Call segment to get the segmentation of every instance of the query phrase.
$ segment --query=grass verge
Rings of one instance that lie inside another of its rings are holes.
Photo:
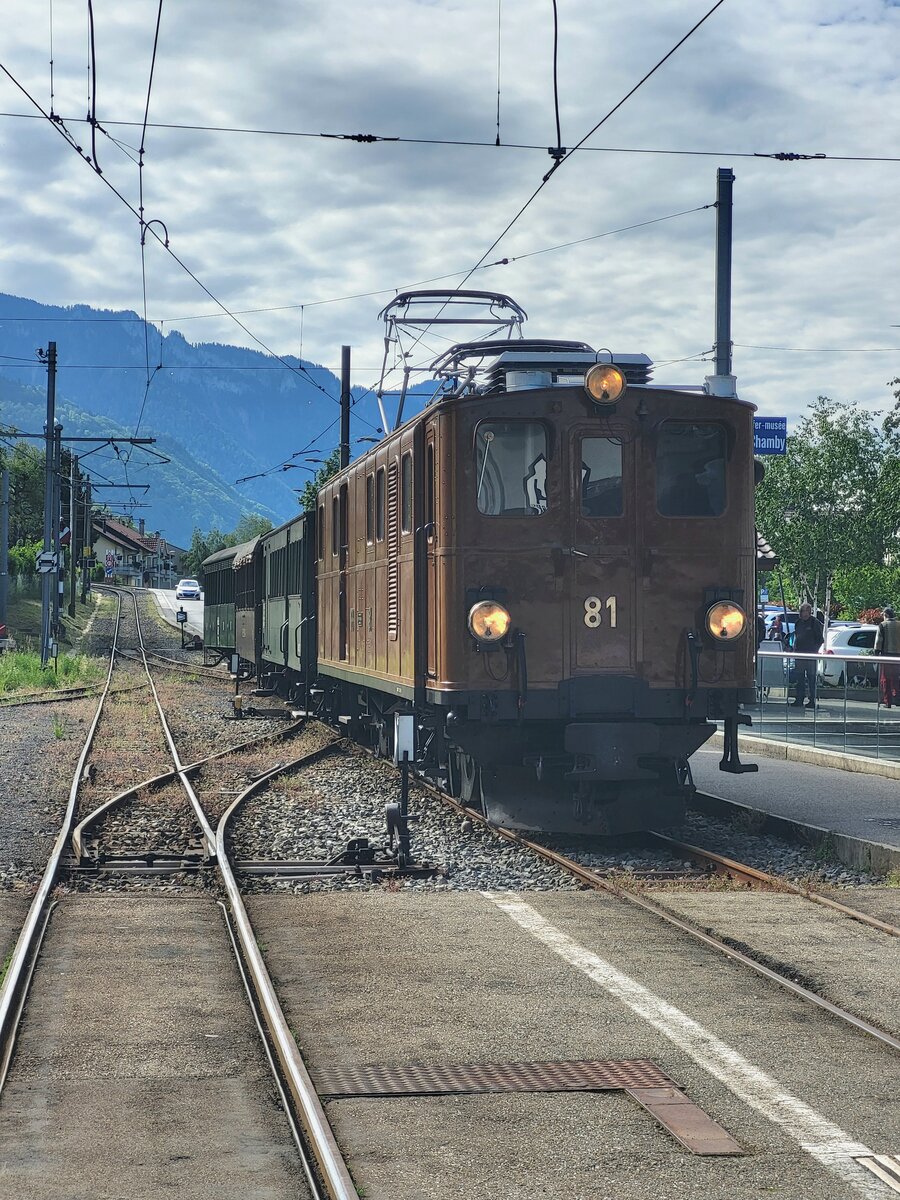
[[[23,690],[39,690],[69,687],[96,682],[103,677],[103,664],[96,659],[80,654],[61,654],[58,659],[56,669],[51,665],[42,668],[39,653],[25,650],[10,652],[0,655],[0,694],[8,694]]]

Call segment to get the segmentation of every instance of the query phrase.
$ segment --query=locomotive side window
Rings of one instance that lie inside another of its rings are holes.
[[[412,531],[413,517],[412,463],[412,455],[408,452],[403,455],[401,462],[401,529],[404,534]]]
[[[538,516],[547,510],[547,437],[545,427],[538,422],[516,421],[482,421],[476,426],[475,437],[476,498],[478,511],[489,516]]]
[[[586,437],[581,442],[581,510],[583,515],[589,517],[620,517],[623,512],[622,467],[622,445],[608,438]]]
[[[335,557],[338,555],[340,544],[340,531],[339,508],[338,498],[334,496],[332,503],[332,556]]]
[[[325,554],[325,510],[324,505],[319,505],[318,510],[318,527],[317,531],[318,549],[318,556],[320,560],[324,560]]]
[[[366,475],[366,543],[373,544],[375,537],[375,478],[373,474]]]
[[[383,541],[385,536],[385,472],[384,468],[380,468],[377,472],[376,477],[376,537],[379,542]]]
[[[660,428],[657,451],[657,506],[661,515],[675,517],[717,516],[724,512],[726,504],[725,470],[726,466],[726,431],[720,424],[665,421]]]
[[[427,448],[426,459],[425,486],[426,490],[425,501],[425,520],[426,535],[429,542],[433,542],[435,535],[435,453],[433,443],[429,443]]]

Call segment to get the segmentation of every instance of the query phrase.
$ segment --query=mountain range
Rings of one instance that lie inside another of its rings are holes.
[[[333,373],[317,364],[286,355],[283,360],[256,350],[221,343],[188,342],[179,331],[164,334],[131,311],[98,310],[85,305],[57,307],[0,292],[0,436],[11,429],[40,434],[46,415],[47,369],[35,350],[57,342],[56,412],[65,436],[129,437],[134,434],[141,413],[139,436],[156,438],[153,450],[172,460],[164,464],[140,448],[102,449],[82,464],[98,481],[149,483],[144,514],[148,528],[160,529],[173,544],[189,546],[193,528],[232,530],[244,514],[258,513],[278,524],[297,511],[297,492],[318,466],[305,459],[324,459],[338,442],[340,382]],[[354,388],[353,437],[377,434],[379,418],[374,395]],[[97,490],[96,496],[117,507],[130,493]],[[287,468],[239,483],[244,477],[270,471],[294,456],[300,469]],[[75,452],[86,455],[89,447],[74,443]],[[151,377],[147,387],[147,345]]]

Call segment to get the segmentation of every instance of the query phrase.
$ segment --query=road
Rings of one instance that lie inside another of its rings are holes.
[[[175,600],[175,589],[149,589],[156,600],[164,619],[176,624],[176,612],[182,608],[187,614],[187,620],[185,624],[185,633],[203,636],[203,620],[204,600]]]

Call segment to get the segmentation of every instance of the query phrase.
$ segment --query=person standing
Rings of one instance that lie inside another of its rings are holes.
[[[876,634],[874,651],[876,655],[900,656],[900,622],[895,617],[895,610],[888,605],[883,611],[883,620],[879,625]],[[896,664],[886,663],[880,665],[880,680],[881,702],[885,707],[900,706],[900,661]]]
[[[794,651],[799,654],[815,654],[819,652],[823,639],[823,624],[813,615],[810,603],[805,603],[800,606],[794,632]],[[806,707],[814,709],[816,700],[817,659],[796,659],[797,681],[795,697],[792,706],[799,707],[803,705],[804,697],[808,692],[809,699]]]

